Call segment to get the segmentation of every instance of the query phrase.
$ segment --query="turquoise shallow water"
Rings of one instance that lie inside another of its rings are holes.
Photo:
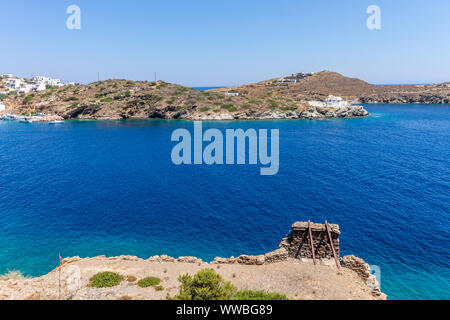
[[[174,166],[169,155],[174,144],[170,141],[171,131],[181,127],[192,130],[193,123],[182,121],[144,121],[68,122],[63,125],[34,124],[0,121],[0,273],[16,269],[33,276],[45,274],[57,265],[59,252],[64,256],[83,256],[131,254],[146,258],[154,254],[191,255],[210,260],[219,255],[260,254],[277,248],[279,241],[289,231],[291,223],[298,220],[328,221],[342,225],[341,246],[343,254],[354,254],[381,268],[381,289],[392,299],[450,299],[449,227],[450,197],[450,106],[398,105],[369,105],[371,116],[363,119],[345,119],[322,121],[260,121],[214,122],[204,123],[204,127],[227,128],[272,128],[280,130],[280,173],[275,176],[259,176],[259,166]]]

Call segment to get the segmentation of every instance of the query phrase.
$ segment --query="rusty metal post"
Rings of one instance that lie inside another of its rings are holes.
[[[314,246],[313,240],[312,236],[311,223],[312,222],[308,221],[308,227],[309,233],[310,243],[312,254],[314,265],[316,265],[315,251]]]
[[[336,256],[336,254],[334,246],[333,241],[330,230],[329,226],[327,222],[328,221],[325,221],[325,225],[328,235],[333,254],[336,264],[336,265],[339,270],[340,266],[338,260]]]

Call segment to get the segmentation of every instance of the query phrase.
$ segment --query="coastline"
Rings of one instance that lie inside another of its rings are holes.
[[[87,258],[72,257],[64,259],[61,266],[41,277],[20,279],[16,278],[0,280],[0,300],[8,299],[29,300],[119,300],[129,296],[128,300],[165,300],[168,294],[172,296],[176,295],[179,289],[178,276],[188,273],[192,275],[203,269],[212,269],[240,289],[260,290],[285,294],[291,299],[296,300],[308,299],[313,300],[385,300],[386,296],[377,289],[369,287],[366,280],[359,274],[357,269],[342,267],[338,273],[335,266],[324,264],[316,265],[289,258],[285,260],[262,265],[207,263],[192,257],[181,257],[177,259],[163,255],[147,259],[143,259],[133,256],[106,257],[102,256]],[[101,272],[117,272],[126,279],[118,287],[99,289],[89,287],[89,278]],[[161,278],[162,291],[157,291],[153,288],[141,289],[136,284],[136,280],[144,278],[150,276]],[[81,278],[79,286],[73,287],[73,277],[79,272]],[[59,278],[61,274],[61,296],[59,292]]]
[[[125,297],[129,300],[160,300],[177,294],[179,289],[178,277],[186,273],[193,274],[207,268],[212,269],[240,289],[260,290],[284,294],[291,299],[298,300],[308,299],[317,300],[345,300],[349,299],[362,300],[386,300],[386,295],[381,292],[375,276],[371,274],[369,265],[355,256],[345,256],[336,261],[330,255],[332,246],[324,244],[328,228],[339,255],[339,226],[332,224],[327,225],[303,222],[297,222],[292,225],[292,230],[281,242],[279,248],[274,251],[257,256],[245,255],[227,258],[217,257],[209,263],[195,257],[187,256],[176,258],[166,255],[154,256],[144,259],[133,256],[122,256],[112,257],[100,256],[89,258],[74,257],[62,259],[61,264],[48,274],[35,278],[21,278],[13,275],[0,277],[0,299],[39,300],[119,300]],[[113,288],[98,289],[90,287],[89,282],[92,277],[100,272],[114,272],[119,274],[125,279],[117,286]],[[162,290],[144,289],[137,286],[135,281],[150,276],[156,276],[161,279]],[[307,235],[309,229],[312,233],[312,241],[317,244],[316,255],[311,257],[311,248],[298,242]]]
[[[194,112],[181,114],[177,113],[174,114],[170,107],[167,107],[165,111],[158,117],[140,116],[123,117],[117,116],[104,116],[100,117],[92,116],[72,118],[54,114],[44,116],[39,118],[35,116],[28,118],[33,120],[29,122],[45,122],[75,120],[90,120],[94,121],[113,120],[173,120],[200,121],[239,121],[282,120],[316,120],[339,119],[364,118],[370,115],[363,106],[355,105],[337,108],[323,108],[311,107],[301,111],[291,111],[287,112],[275,111],[262,111],[258,113],[254,112],[242,112],[232,113],[228,112],[216,113],[211,112],[205,113]],[[23,116],[13,115],[16,119],[24,118]],[[4,112],[4,115],[11,115],[7,112]]]

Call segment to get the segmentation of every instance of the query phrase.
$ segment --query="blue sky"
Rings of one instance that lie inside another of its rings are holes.
[[[0,13],[0,73],[11,73],[23,76],[42,74],[83,83],[95,81],[99,71],[101,78],[125,78],[135,80],[152,80],[156,71],[159,79],[190,86],[223,86],[254,82],[296,72],[330,70],[373,83],[424,83],[450,81],[450,0],[421,1],[417,0],[321,0],[281,0],[275,1],[257,0],[224,1],[208,0],[177,1],[131,0],[126,1],[84,0],[16,0],[2,1]],[[81,8],[81,30],[67,30],[66,25],[66,8],[74,3]],[[366,29],[367,7],[374,4],[381,8],[382,29],[374,31]]]

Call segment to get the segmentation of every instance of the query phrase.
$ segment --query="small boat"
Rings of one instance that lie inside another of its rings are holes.
[[[1,117],[1,120],[12,120],[14,119],[10,116],[12,115],[7,114],[3,114]]]
[[[21,118],[19,118],[19,122],[22,123],[32,123],[35,121],[31,118],[23,117]]]
[[[56,120],[48,122],[48,124],[52,125],[57,124],[61,124],[65,122],[60,120],[59,120]]]

